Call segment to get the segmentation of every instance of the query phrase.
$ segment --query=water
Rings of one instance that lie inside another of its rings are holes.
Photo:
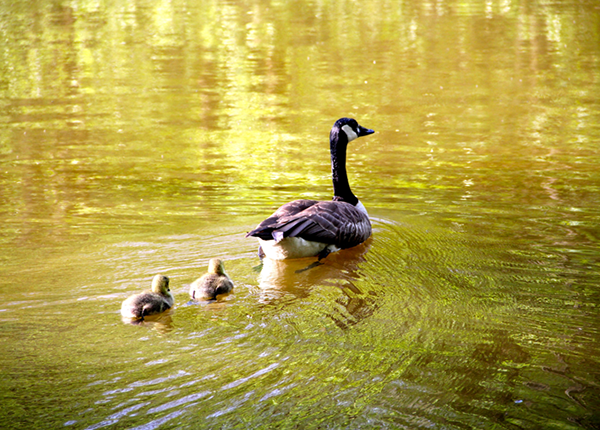
[[[0,306],[0,415],[3,428],[297,428],[590,429],[599,427],[600,179],[600,10],[595,1],[535,2],[228,2],[224,1],[107,3],[45,0],[0,5]],[[313,260],[259,264],[255,241],[243,236],[279,205],[297,198],[331,199],[328,134],[334,120],[349,115],[377,133],[351,142],[347,166],[352,188],[370,212],[375,234],[364,246],[328,256],[323,265],[303,271]],[[170,276],[176,308],[139,326],[122,323],[119,304],[129,295],[147,288],[156,272]],[[186,289],[218,255],[236,284],[234,294],[219,302],[191,304]]]

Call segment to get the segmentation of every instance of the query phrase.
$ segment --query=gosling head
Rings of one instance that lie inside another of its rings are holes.
[[[218,258],[212,258],[209,262],[208,272],[222,276],[225,275],[224,266],[222,261]]]
[[[159,274],[153,278],[152,285],[152,292],[158,293],[161,294],[166,294],[170,292],[169,285],[169,278],[166,276]]]

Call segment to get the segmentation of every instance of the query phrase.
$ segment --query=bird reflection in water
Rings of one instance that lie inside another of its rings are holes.
[[[326,259],[316,264],[313,258],[285,260],[276,260],[263,258],[258,278],[260,293],[260,302],[264,304],[274,304],[291,297],[297,299],[309,297],[314,286],[329,286],[339,288],[344,294],[335,301],[347,311],[343,313],[338,312],[328,315],[338,327],[345,329],[372,315],[377,307],[376,294],[371,291],[363,291],[355,285],[355,281],[361,277],[359,270],[361,262],[366,261],[365,256],[369,250],[372,238],[361,245],[329,255]]]
[[[165,334],[173,330],[172,321],[171,310],[166,310],[168,311],[158,314],[150,315],[145,317],[144,320],[136,320],[124,317],[123,316],[122,321],[126,324],[144,326],[150,328],[154,330],[160,334]]]

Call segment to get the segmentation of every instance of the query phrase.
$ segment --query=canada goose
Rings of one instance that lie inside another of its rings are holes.
[[[215,299],[217,295],[229,293],[233,288],[233,283],[224,270],[223,262],[219,258],[214,258],[209,261],[208,272],[193,282],[190,286],[189,294],[192,299]]]
[[[346,151],[348,143],[356,138],[374,133],[374,131],[360,126],[354,118],[342,118],[336,121],[330,132],[330,146],[334,194],[333,201],[296,200],[283,205],[271,216],[262,222],[246,236],[257,237],[259,242],[259,255],[278,260],[318,256],[319,261],[330,253],[355,246],[365,241],[371,234],[371,225],[365,207],[351,191],[346,170]]]
[[[139,319],[143,321],[145,316],[162,312],[172,307],[174,303],[174,298],[169,289],[169,277],[159,274],[154,277],[152,283],[152,290],[143,292],[129,297],[122,303],[121,313],[124,318]]]

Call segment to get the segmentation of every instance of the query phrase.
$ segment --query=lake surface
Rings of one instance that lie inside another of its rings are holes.
[[[479,1],[153,1],[113,2],[42,0],[0,4],[0,427],[5,428],[114,428],[165,429],[169,428],[588,429],[600,428],[600,10],[597,0]],[[304,271],[314,260],[260,263],[256,242],[244,235],[280,205],[296,198],[331,199],[328,132],[336,119],[348,115],[377,133],[350,143],[347,168],[353,190],[368,209],[374,229],[372,239],[356,248],[331,255],[319,266]],[[118,313],[123,299],[147,288],[157,272],[170,276],[175,308],[140,325],[125,324]],[[236,284],[234,293],[215,302],[189,303],[188,286],[217,255]]]

